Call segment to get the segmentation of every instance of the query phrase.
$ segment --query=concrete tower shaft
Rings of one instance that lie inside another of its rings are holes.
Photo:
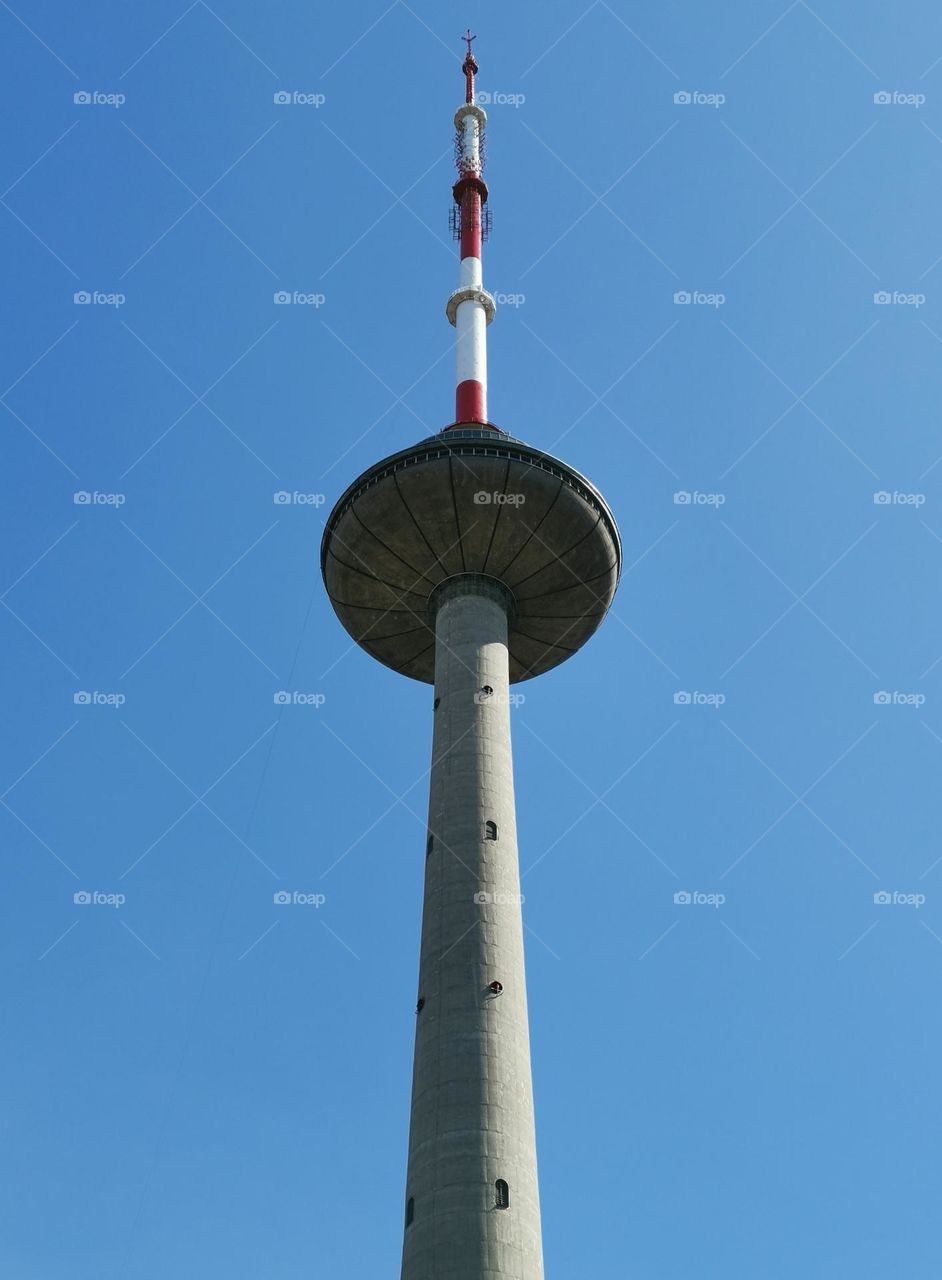
[[[542,1280],[542,1257],[509,716],[508,613],[514,607],[505,589],[494,581],[470,574],[449,579],[435,592],[435,710],[415,1054],[402,1280],[482,1280],[493,1277]]]

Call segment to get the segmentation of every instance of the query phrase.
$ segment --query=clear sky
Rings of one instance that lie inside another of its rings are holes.
[[[4,69],[3,638],[3,1021],[0,1273],[21,1280],[288,1280],[398,1276],[431,722],[431,690],[393,675],[352,647],[324,599],[316,551],[328,507],[363,468],[451,421],[453,340],[442,309],[458,272],[447,222],[462,30],[473,23],[487,109],[493,227],[484,278],[504,302],[490,331],[490,409],[496,423],[583,470],[607,495],[624,534],[625,570],[613,614],[581,655],[530,685],[513,714],[547,1277],[580,1280],[935,1280],[939,1273],[942,689],[942,435],[942,12],[927,0],[727,0],[721,5],[612,1],[467,7],[428,0],[355,5],[17,0],[0,8]]]

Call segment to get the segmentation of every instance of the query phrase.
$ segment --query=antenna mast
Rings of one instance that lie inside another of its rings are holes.
[[[488,190],[483,178],[484,133],[487,119],[485,111],[475,102],[474,78],[479,69],[470,44],[476,38],[469,29],[464,38],[468,48],[461,68],[465,77],[465,101],[455,113],[457,180],[453,187],[454,208],[452,224],[460,244],[459,287],[449,297],[446,308],[447,318],[456,329],[456,424],[473,423],[488,425],[487,406],[486,327],[493,319],[496,309],[495,299],[483,287],[482,246],[488,227],[486,206]]]

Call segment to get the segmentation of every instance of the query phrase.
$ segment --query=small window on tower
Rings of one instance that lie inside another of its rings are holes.
[[[440,704],[441,700],[440,696],[434,699],[433,710],[437,710]]]
[[[414,1219],[414,1197],[409,1197],[406,1204],[405,1225],[407,1228],[411,1225]]]
[[[495,1184],[496,1200],[496,1207],[499,1209],[506,1209],[510,1207],[509,1187],[507,1182],[502,1179],[498,1179]]]
[[[489,819],[485,823],[485,840],[497,841],[498,837],[498,831],[497,824]]]
[[[426,853],[428,857],[433,852],[434,846],[434,835],[429,834],[427,840],[427,844]]]

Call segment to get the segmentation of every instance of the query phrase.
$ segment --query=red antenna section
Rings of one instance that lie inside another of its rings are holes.
[[[478,70],[478,65],[472,53],[471,43],[477,37],[471,33],[470,27],[463,39],[467,45],[467,52],[462,68],[466,78],[466,103],[472,103],[474,99],[474,77]]]
[[[484,137],[487,119],[485,111],[475,102],[474,78],[479,68],[471,50],[471,43],[476,38],[469,29],[463,38],[468,48],[462,67],[466,83],[465,102],[455,113],[457,182],[453,186],[454,207],[451,224],[460,243],[460,264],[459,287],[448,299],[446,315],[456,329],[456,424],[470,423],[487,424],[486,327],[493,319],[496,309],[495,299],[483,287],[482,243],[488,229],[487,186],[483,179]]]

